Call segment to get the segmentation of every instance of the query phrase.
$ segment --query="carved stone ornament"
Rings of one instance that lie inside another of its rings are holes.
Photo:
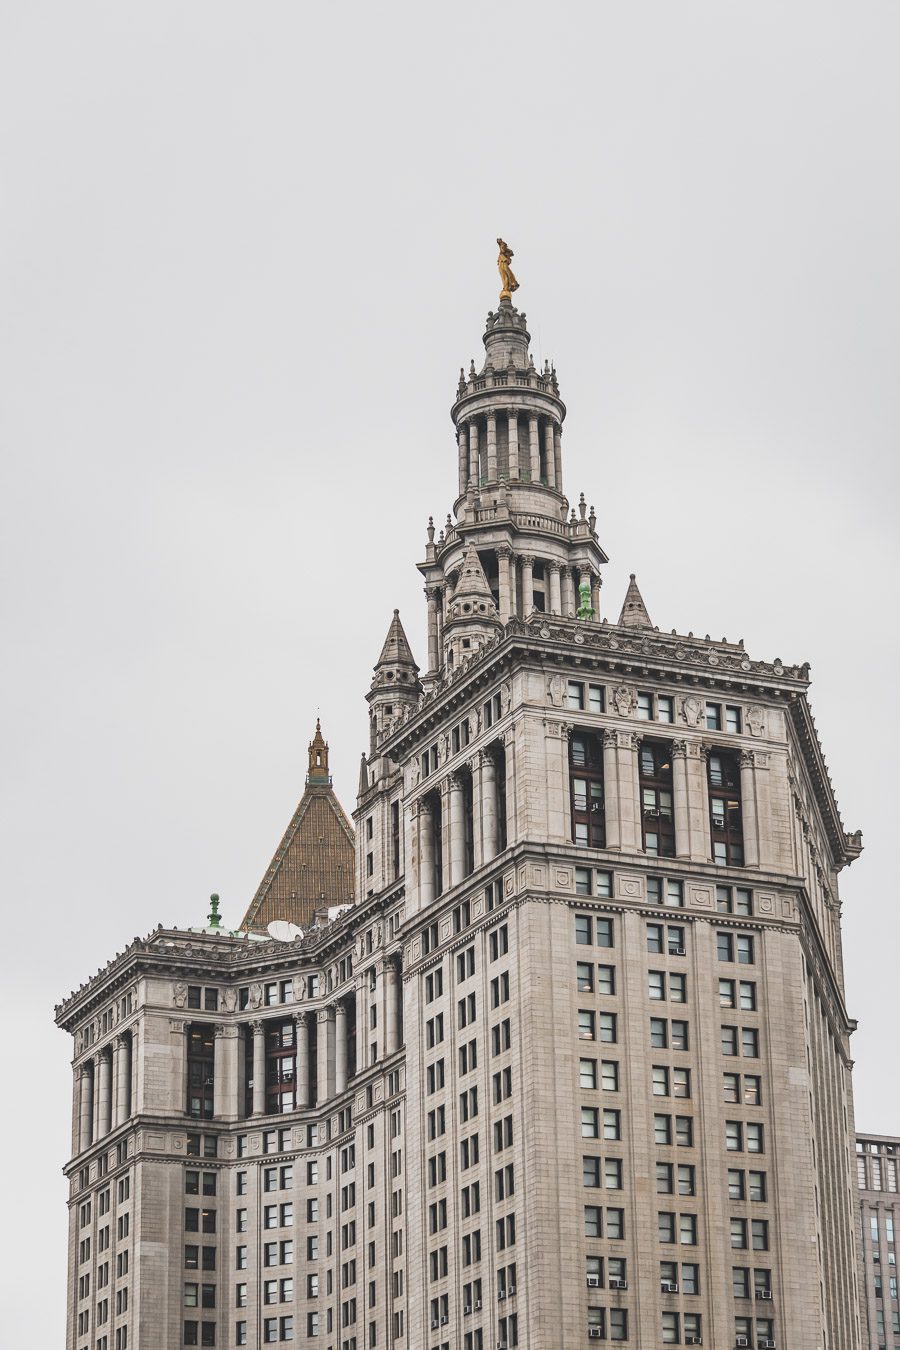
[[[504,715],[509,712],[511,704],[511,689],[509,683],[505,682],[500,689],[501,711]]]
[[[173,1005],[177,1008],[185,1008],[187,1001],[187,984],[182,981],[176,981],[173,987]]]
[[[622,684],[614,691],[612,697],[615,708],[618,715],[624,717],[632,715],[637,706],[637,696],[634,690]]]
[[[690,726],[697,727],[701,725],[704,717],[705,708],[702,700],[693,695],[685,695],[680,702],[680,714],[684,722]]]
[[[292,986],[294,1002],[302,1002],[306,999],[307,993],[307,982],[305,977],[299,974],[292,977]]]
[[[252,1010],[258,1009],[262,1006],[263,1000],[263,989],[261,983],[257,982],[251,984],[248,993],[248,1000],[247,1007]]]
[[[420,780],[420,768],[418,758],[413,758],[410,764],[409,778],[411,787],[416,787]]]
[[[548,679],[547,686],[547,694],[549,702],[554,706],[562,706],[563,702],[564,686],[563,677],[559,674],[554,674]]]
[[[766,726],[764,712],[762,708],[756,705],[751,705],[746,709],[745,720],[748,730],[752,736],[757,737],[765,734]]]

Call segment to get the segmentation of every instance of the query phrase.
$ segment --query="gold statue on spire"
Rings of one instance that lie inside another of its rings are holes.
[[[510,300],[512,292],[518,289],[519,284],[511,268],[511,260],[515,254],[502,238],[498,238],[499,254],[497,263],[503,285],[500,295],[501,300]]]

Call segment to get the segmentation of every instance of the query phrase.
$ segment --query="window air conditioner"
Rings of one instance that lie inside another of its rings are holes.
[[[449,1320],[447,1315],[441,1317],[440,1321],[441,1325],[447,1324],[448,1320]]]
[[[759,1346],[764,1350],[775,1350],[776,1343],[774,1339],[767,1339],[759,1340]]]
[[[586,1278],[587,1287],[594,1288],[600,1287],[600,1280],[599,1276],[593,1275],[588,1275]]]
[[[772,1291],[768,1289],[758,1289],[756,1292],[756,1299],[767,1301],[772,1301],[773,1297]]]
[[[467,1303],[464,1307],[464,1315],[471,1314],[472,1310],[472,1305]]]
[[[601,1335],[601,1328],[598,1326],[588,1326],[588,1334],[589,1338],[595,1338],[599,1339]]]
[[[474,1306],[475,1310],[481,1309],[482,1303],[480,1299],[475,1301]]]
[[[690,1344],[697,1345],[702,1344],[702,1337],[696,1336],[685,1336],[685,1343]]]
[[[669,946],[669,955],[684,956],[686,953],[686,949],[682,946]]]
[[[668,1281],[662,1281],[661,1286],[662,1292],[667,1293],[677,1293],[679,1288],[678,1284],[676,1282]]]
[[[439,1327],[439,1323],[438,1319],[432,1319],[431,1324],[431,1329],[436,1329]]]
[[[608,1287],[612,1289],[624,1290],[628,1288],[626,1280],[619,1278],[610,1278],[608,1281]]]
[[[508,1289],[508,1293],[511,1298],[516,1292],[516,1284],[511,1284]]]
[[[749,1347],[750,1343],[749,1338],[745,1336],[736,1336],[736,1345],[739,1350],[743,1350],[744,1347]]]
[[[497,1296],[499,1300],[504,1300],[507,1296],[505,1290],[499,1290]]]

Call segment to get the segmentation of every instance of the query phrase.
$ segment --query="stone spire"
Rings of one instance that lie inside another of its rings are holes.
[[[650,629],[653,625],[636,582],[636,575],[632,573],[618,621],[618,626],[641,628],[646,627]]]
[[[306,785],[331,785],[332,781],[328,766],[328,760],[329,748],[322,735],[320,719],[317,718],[315,734],[308,747],[309,764],[306,780]]]
[[[458,578],[449,604],[444,633],[447,664],[451,667],[457,667],[482,647],[502,629],[495,601],[475,547],[469,543],[464,554]]]
[[[413,678],[418,674],[419,668],[415,662],[411,649],[399,616],[399,610],[395,609],[392,620],[375,669],[376,673],[384,666],[402,667],[413,672]]]
[[[370,760],[378,754],[378,745],[383,736],[391,730],[405,712],[416,705],[423,691],[419,676],[419,670],[400,619],[399,611],[395,609],[379,658],[375,666],[370,690],[366,697],[370,707]]]

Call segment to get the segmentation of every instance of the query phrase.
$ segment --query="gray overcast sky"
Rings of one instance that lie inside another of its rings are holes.
[[[0,8],[0,172],[4,186],[0,312],[3,597],[2,874],[6,942],[4,1061],[7,1207],[3,1343],[62,1344],[71,1045],[51,1024],[53,1002],[153,925],[199,923],[214,889],[232,921],[240,916],[302,791],[306,745],[319,707],[343,804],[351,809],[367,724],[363,695],[395,604],[424,665],[424,602],[416,570],[429,511],[441,521],[452,501],[456,458],[448,412],[460,364],[479,352],[485,314],[496,302],[495,235],[511,241],[537,358],[554,357],[569,410],[564,448],[568,494],[585,490],[609,556],[603,610],[615,619],[631,569],[659,626],[745,639],[752,656],[812,662],[814,707],[847,827],[865,829],[866,851],[843,883],[849,1009],[857,1018],[857,1123],[900,1135],[896,1042],[897,879],[889,842],[895,836],[897,489],[900,345],[899,4],[735,3],[348,5],[6,1]]]

